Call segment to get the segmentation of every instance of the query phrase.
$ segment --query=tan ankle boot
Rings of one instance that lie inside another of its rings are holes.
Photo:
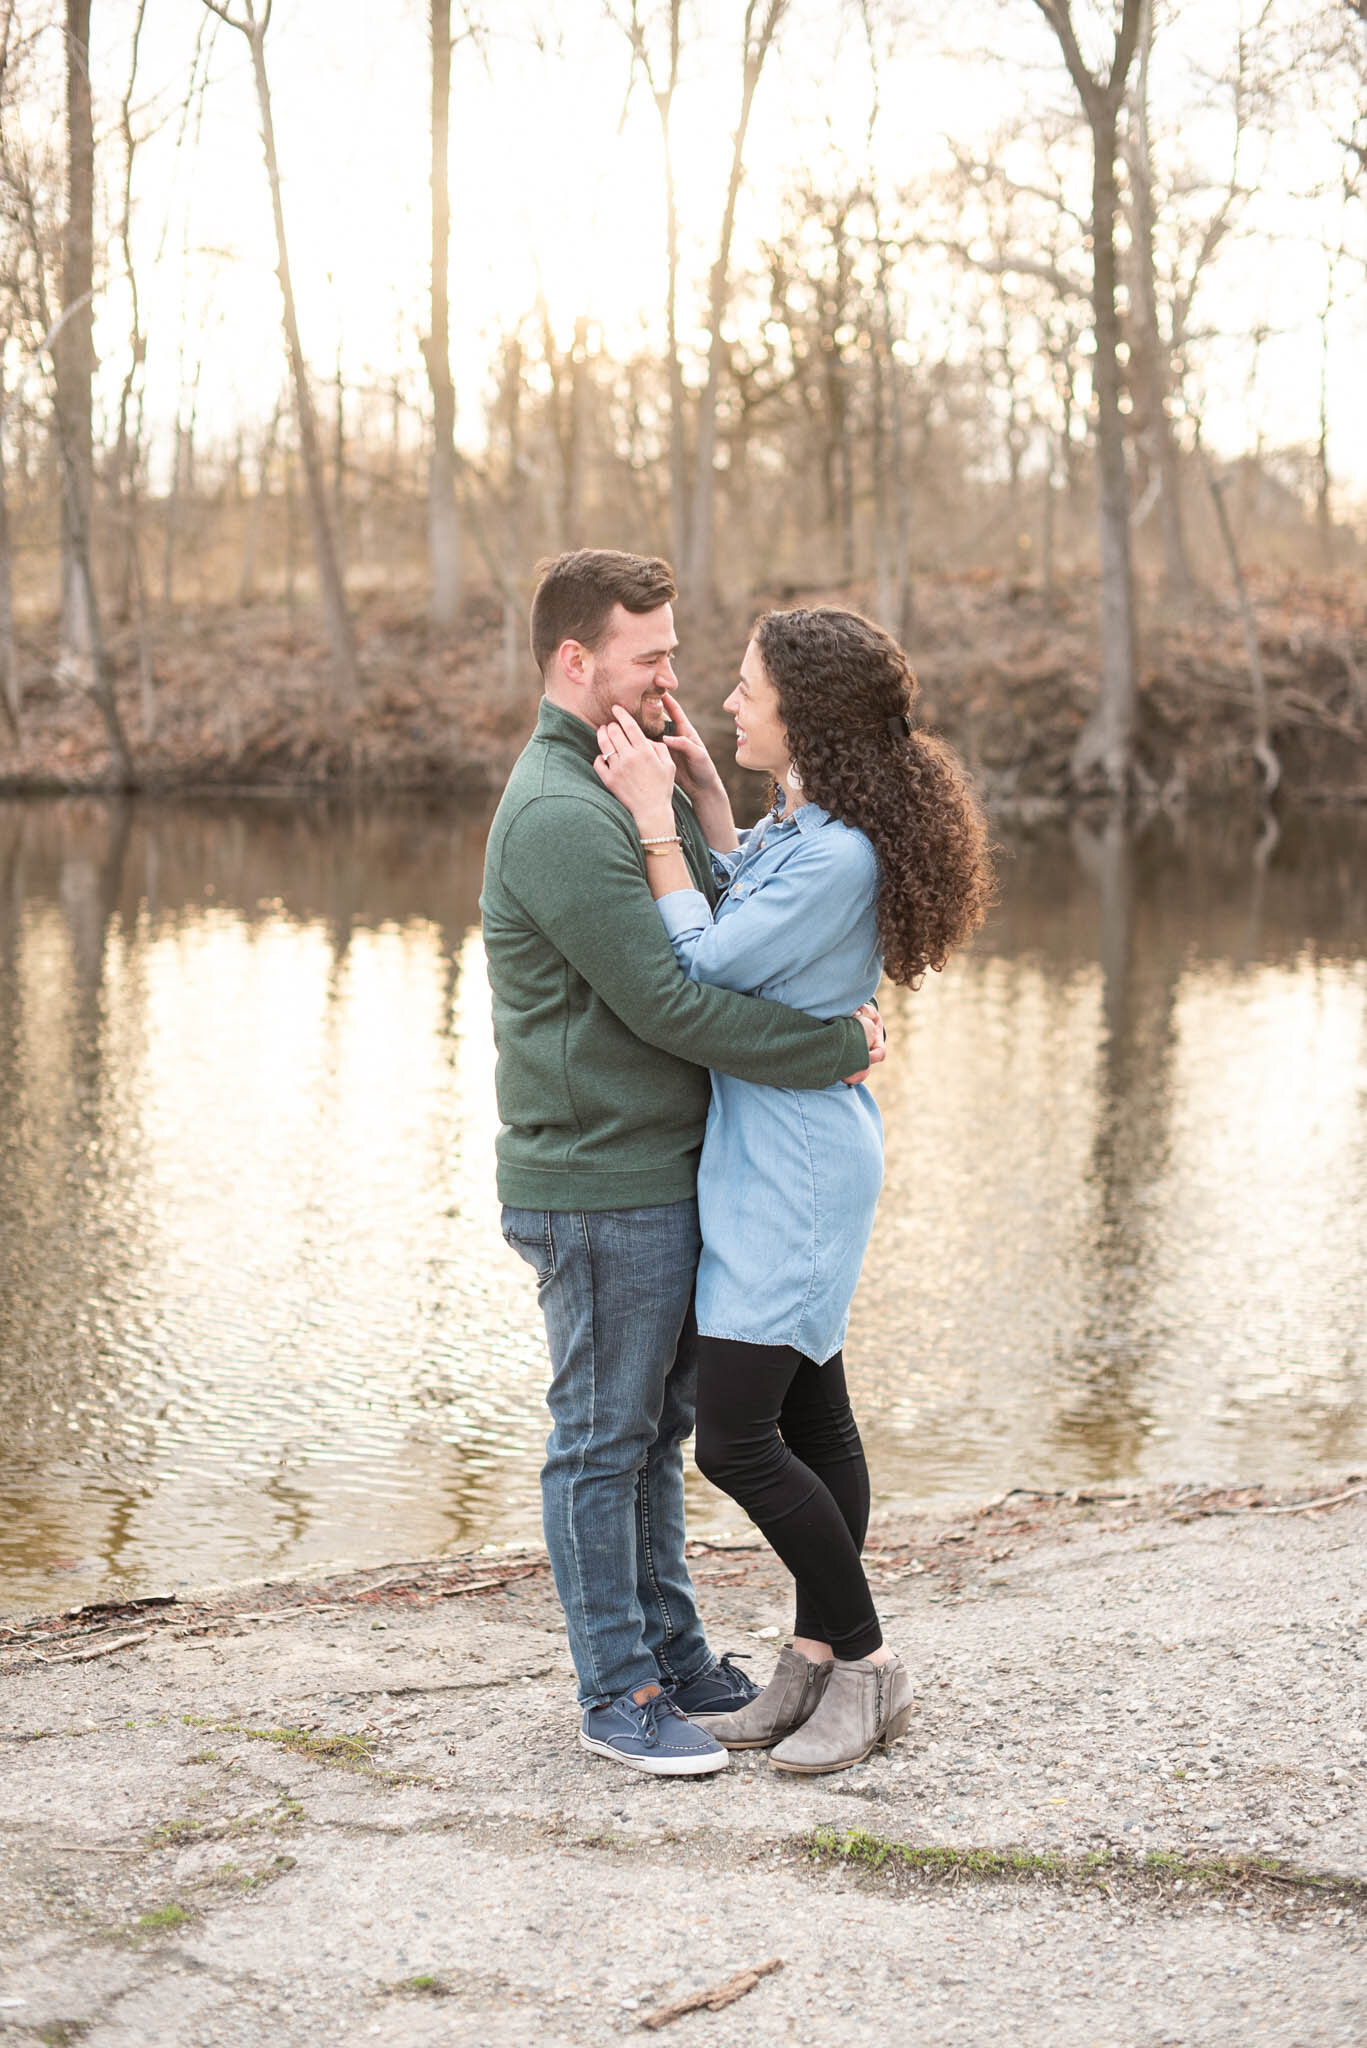
[[[728,1714],[688,1717],[727,1749],[767,1748],[801,1727],[818,1705],[835,1664],[830,1660],[817,1664],[786,1645],[780,1652],[776,1668],[766,1687],[747,1705]]]
[[[820,1702],[808,1719],[773,1752],[771,1761],[776,1769],[812,1775],[841,1770],[865,1759],[876,1746],[888,1747],[906,1731],[913,1708],[911,1680],[900,1660],[893,1655],[886,1664],[875,1666],[866,1659],[834,1662]],[[726,1740],[713,1729],[717,1740]]]

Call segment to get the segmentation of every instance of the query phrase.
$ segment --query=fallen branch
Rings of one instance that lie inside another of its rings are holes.
[[[1221,1516],[1296,1514],[1334,1507],[1367,1492],[1367,1481],[1332,1495],[1319,1497],[1305,1502],[1270,1504],[1251,1502],[1209,1504],[1205,1501],[1183,1501],[1175,1504],[1171,1512],[1176,1519],[1183,1520]]]
[[[1336,1506],[1354,1497],[1367,1493],[1367,1483],[1353,1486],[1337,1494],[1318,1498],[1307,1502],[1260,1507],[1256,1506],[1247,1511],[1268,1514],[1301,1513]]]
[[[209,1617],[203,1622],[187,1624],[185,1628],[173,1630],[174,1634],[203,1633],[212,1627],[229,1627],[244,1623],[273,1623],[283,1619],[304,1616],[327,1616],[350,1611],[354,1603],[349,1601],[326,1603],[301,1603],[273,1609],[230,1611]]]
[[[644,2027],[656,2030],[695,2010],[706,2009],[718,2011],[754,1989],[761,1978],[782,1968],[783,1958],[773,1957],[767,1961],[742,1971],[719,1986],[694,1993],[643,2015],[640,2023]]]
[[[510,1582],[533,1574],[543,1569],[541,1561],[521,1566],[494,1577],[490,1577],[456,1586],[437,1588],[438,1596],[443,1599],[500,1588]]]
[[[126,1601],[103,1602],[84,1605],[68,1612],[65,1618],[70,1622],[105,1623],[117,1620],[127,1621],[150,1610],[179,1605],[178,1596],[173,1595],[154,1595]]]
[[[90,1661],[148,1641],[152,1632],[145,1630],[140,1633],[104,1642],[73,1652],[60,1655],[45,1655],[39,1651],[34,1653],[38,1661],[45,1664],[75,1664]]]
[[[51,1849],[56,1853],[88,1854],[122,1856],[137,1853],[137,1845],[108,1845],[88,1843],[59,1843],[50,1844]]]
[[[1331,732],[1357,746],[1363,745],[1363,736],[1354,723],[1332,712],[1317,698],[1305,691],[1295,688],[1285,688],[1278,693],[1278,723],[1310,724]]]

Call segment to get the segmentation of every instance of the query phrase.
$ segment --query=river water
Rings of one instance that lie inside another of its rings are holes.
[[[476,902],[486,814],[410,801],[371,808],[279,801],[120,806],[65,800],[0,804],[0,1608],[44,1608],[342,1560],[375,1561],[537,1535],[545,1360],[529,1275],[498,1237],[492,1174],[492,1050]],[[880,1501],[1164,1478],[1285,1481],[1367,1464],[1367,816],[1309,814],[1261,832],[1255,820],[1154,820],[1138,835],[1079,824],[1005,837],[1000,907],[975,947],[917,993],[888,992],[891,1057],[874,1081],[888,1128],[888,1179],[846,1350]],[[738,1513],[692,1476],[697,1525],[734,1523]]]

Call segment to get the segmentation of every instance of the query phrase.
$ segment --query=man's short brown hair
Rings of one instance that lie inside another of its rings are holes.
[[[667,561],[609,549],[582,549],[563,554],[538,566],[538,584],[532,601],[530,624],[531,652],[544,677],[558,647],[568,638],[593,651],[605,639],[613,608],[619,604],[631,614],[645,614],[673,601],[678,593]]]

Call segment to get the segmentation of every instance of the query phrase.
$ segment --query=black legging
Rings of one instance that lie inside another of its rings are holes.
[[[733,1498],[762,1532],[796,1580],[795,1636],[829,1642],[838,1659],[864,1658],[881,1645],[882,1636],[860,1557],[869,1517],[870,1485],[862,1446],[849,1403],[841,1352],[820,1366],[793,1348],[698,1336],[697,1467],[714,1484]]]

